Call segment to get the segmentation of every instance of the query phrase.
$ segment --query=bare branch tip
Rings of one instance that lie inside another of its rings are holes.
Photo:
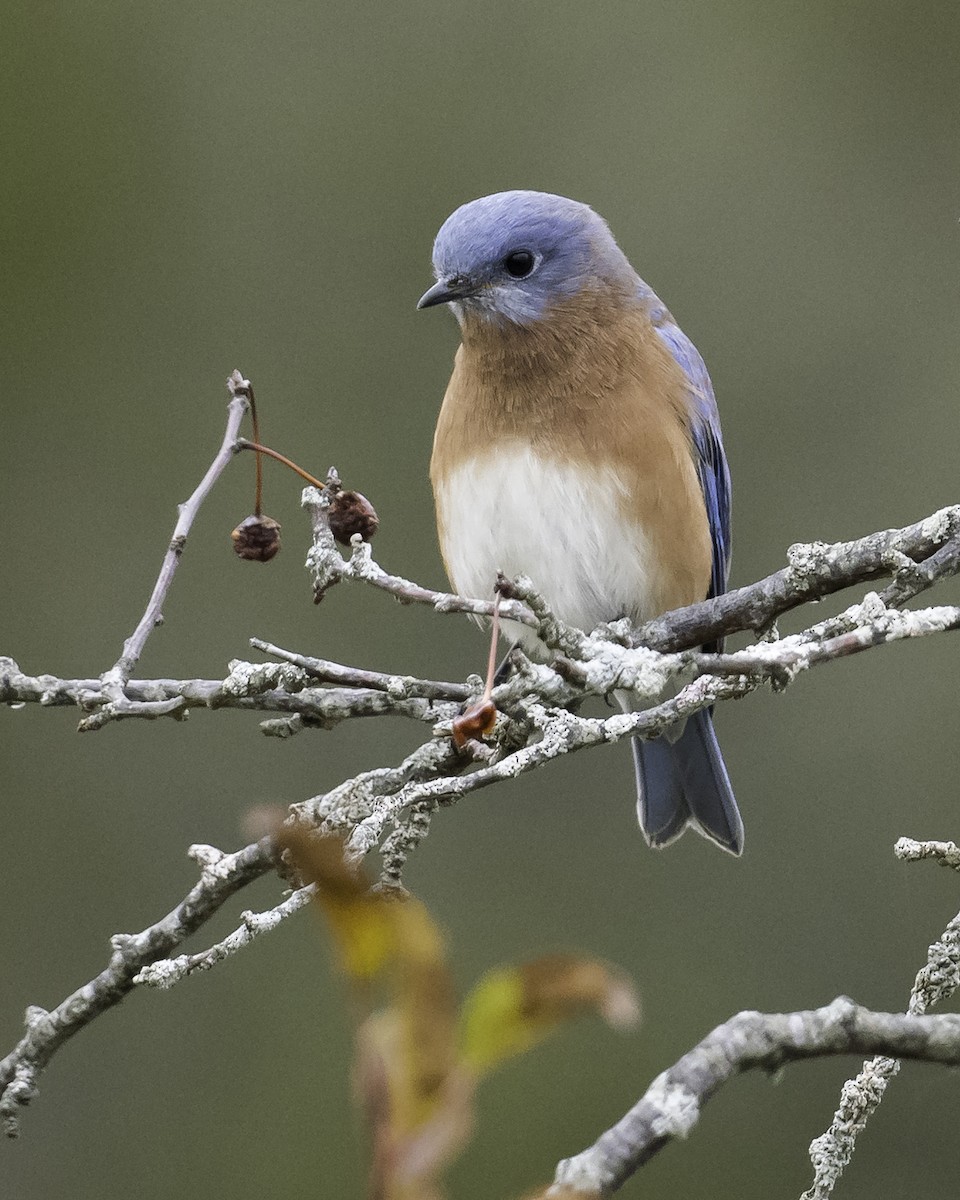
[[[227,380],[227,387],[233,397],[240,397],[249,400],[252,386],[250,380],[246,379],[237,368],[230,375]]]

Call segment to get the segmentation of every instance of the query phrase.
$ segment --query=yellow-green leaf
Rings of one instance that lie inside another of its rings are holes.
[[[486,973],[465,1000],[461,1018],[461,1057],[467,1067],[480,1076],[506,1060],[527,1050],[554,1031],[563,1022],[593,1010],[615,1027],[625,1028],[637,1024],[640,1006],[633,985],[622,972],[600,961],[559,954],[547,956],[513,967],[500,968]]]

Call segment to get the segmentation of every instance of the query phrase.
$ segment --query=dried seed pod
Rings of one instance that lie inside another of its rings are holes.
[[[349,546],[352,536],[358,533],[363,541],[370,541],[379,528],[379,519],[373,506],[361,493],[350,490],[340,490],[331,499],[328,512],[329,525],[336,541],[345,546]]]
[[[280,534],[281,526],[276,520],[264,515],[251,515],[246,518],[231,532],[235,553],[242,559],[252,561],[268,562],[277,554],[281,546]]]
[[[472,704],[452,721],[452,737],[456,747],[461,750],[469,739],[478,739],[492,732],[496,721],[497,711],[495,704],[487,698]]]

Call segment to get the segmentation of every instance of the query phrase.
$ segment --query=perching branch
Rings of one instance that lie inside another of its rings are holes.
[[[558,1164],[554,1184],[545,1195],[607,1196],[614,1192],[640,1167],[672,1141],[686,1137],[697,1122],[703,1105],[730,1079],[756,1067],[772,1073],[788,1062],[818,1057],[852,1054],[885,1054],[954,1066],[960,1064],[960,1014],[922,1016],[873,1012],[859,1006],[844,996],[824,1008],[784,1014],[740,1013],[716,1029],[654,1081],[634,1107],[587,1150]]]
[[[374,766],[325,793],[292,805],[291,817],[342,834],[356,859],[377,847],[382,857],[381,886],[400,890],[405,860],[424,838],[436,810],[485,787],[517,777],[565,754],[633,737],[651,738],[696,711],[757,690],[768,681],[781,688],[806,669],[894,640],[932,635],[960,628],[960,609],[944,606],[904,612],[896,606],[960,568],[960,507],[946,508],[913,525],[845,543],[791,547],[788,567],[736,592],[665,615],[637,631],[621,620],[589,632],[559,622],[528,579],[501,586],[501,616],[533,627],[554,658],[540,665],[514,650],[510,676],[491,693],[498,715],[491,736],[458,749],[449,735],[463,703],[479,697],[483,684],[477,675],[460,682],[421,679],[309,657],[253,638],[253,646],[278,662],[254,664],[235,660],[223,680],[135,680],[131,677],[147,637],[159,619],[185,540],[200,504],[234,454],[250,383],[234,372],[226,433],[211,467],[181,512],[150,601],[120,660],[98,680],[24,674],[11,658],[0,658],[0,703],[79,706],[85,712],[79,728],[91,731],[119,719],[186,716],[190,707],[233,708],[273,715],[261,723],[262,732],[280,737],[358,717],[399,716],[431,726],[429,737],[399,764]],[[223,960],[305,904],[305,892],[296,891],[265,915],[244,914],[234,934],[196,955],[175,955],[185,938],[203,925],[227,898],[279,864],[269,842],[260,842],[205,866],[200,881],[169,916],[134,937],[116,940],[108,967],[50,1014],[28,1009],[28,1033],[0,1066],[0,1114],[13,1132],[18,1108],[35,1094],[37,1076],[62,1042],[141,983],[165,986]],[[358,535],[346,556],[339,551],[330,524],[331,506],[342,489],[333,470],[326,485],[303,492],[313,529],[308,564],[317,600],[338,581],[369,585],[405,603],[430,604],[436,611],[491,615],[494,604],[427,588],[382,569]],[[880,596],[872,592],[838,616],[778,641],[762,641],[730,654],[703,654],[695,647],[732,632],[766,630],[780,613],[853,584],[892,575],[893,581]],[[577,708],[588,697],[611,697],[620,691],[634,694],[636,711],[599,718],[580,716]]]
[[[248,910],[241,913],[241,925],[224,939],[201,952],[190,955],[181,955],[173,959],[160,959],[144,965],[132,980],[136,984],[146,984],[164,989],[197,972],[207,970],[247,945],[260,934],[271,930],[308,904],[315,894],[315,885],[309,884],[291,893],[285,900],[274,908],[263,913],[255,913]]]
[[[187,716],[192,708],[226,709],[289,714],[300,724],[329,729],[346,719],[368,716],[396,715],[431,724],[452,718],[458,710],[457,694],[469,695],[466,685],[436,683],[383,674],[383,686],[371,687],[365,685],[377,673],[354,670],[329,663],[331,672],[340,671],[342,688],[315,688],[311,673],[273,664],[253,664],[237,661],[223,680],[128,680],[124,692],[131,705],[112,719],[155,719],[158,715],[155,704],[177,699],[181,718]],[[28,677],[12,659],[0,656],[0,702],[10,704],[37,703],[45,707],[99,704],[102,681],[94,679],[62,679],[47,675]],[[275,721],[261,722],[262,732],[275,734]],[[433,702],[446,689],[452,694],[451,703]],[[385,683],[395,679],[394,688]],[[277,650],[279,658],[288,653]]]
[[[880,597],[887,606],[898,607],[941,579],[960,572],[960,505],[951,505],[905,528],[881,531],[850,542],[795,544],[787,550],[788,566],[755,583],[728,592],[719,597],[665,615],[644,625],[637,633],[637,641],[664,651],[697,646],[743,630],[761,633],[769,629],[780,615],[809,601],[822,598],[856,584],[893,576],[894,581]]]
[[[137,934],[114,934],[110,940],[113,953],[106,968],[49,1012],[37,1006],[29,1006],[25,1014],[26,1034],[0,1064],[0,1119],[7,1136],[16,1136],[19,1130],[19,1110],[37,1095],[37,1078],[61,1045],[100,1014],[115,1005],[133,989],[138,971],[171,951],[209,920],[231,895],[275,866],[272,843],[267,838],[228,856],[209,846],[192,846],[188,852],[201,866],[201,879],[169,914]]]
[[[897,1058],[886,1055],[865,1062],[859,1074],[844,1084],[839,1106],[827,1131],[811,1143],[809,1150],[815,1181],[799,1200],[828,1200],[853,1154],[856,1139],[882,1100],[888,1084],[899,1073],[900,1064]],[[928,949],[927,964],[917,973],[906,1012],[913,1015],[922,1015],[932,1006],[950,998],[960,985],[960,912]],[[894,848],[896,856],[904,862],[932,858],[956,870],[960,870],[960,849],[952,842],[921,842],[901,837]]]
[[[888,1082],[899,1071],[899,1059],[910,1058],[955,1065],[960,1059],[960,1015],[926,1016],[926,1009],[952,995],[960,984],[960,912],[928,951],[927,963],[917,976],[906,1015],[871,1013],[842,996],[823,1009],[789,1014],[741,1013],[719,1027],[653,1082],[639,1102],[586,1151],[557,1165],[554,1183],[545,1196],[608,1196],[670,1141],[687,1136],[698,1119],[703,1106],[731,1077],[758,1066],[772,1072],[790,1060],[860,1052],[879,1056],[866,1063],[858,1076],[844,1085],[840,1106],[829,1130],[809,1147],[817,1178],[800,1200],[827,1200],[853,1152],[855,1139],[882,1098]],[[907,862],[932,857],[960,871],[960,849],[952,843],[920,842],[902,837],[895,846],[896,857]]]

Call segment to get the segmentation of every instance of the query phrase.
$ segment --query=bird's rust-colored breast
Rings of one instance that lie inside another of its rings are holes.
[[[600,468],[614,468],[623,481],[622,518],[641,527],[663,569],[655,607],[662,611],[705,598],[709,589],[712,545],[704,500],[696,470],[690,430],[689,383],[636,300],[582,293],[554,307],[546,318],[528,327],[468,320],[438,420],[431,464],[431,477],[438,503],[438,533],[448,563],[440,484],[463,462],[497,454],[498,447],[524,445],[544,460],[577,464],[587,474]]]

